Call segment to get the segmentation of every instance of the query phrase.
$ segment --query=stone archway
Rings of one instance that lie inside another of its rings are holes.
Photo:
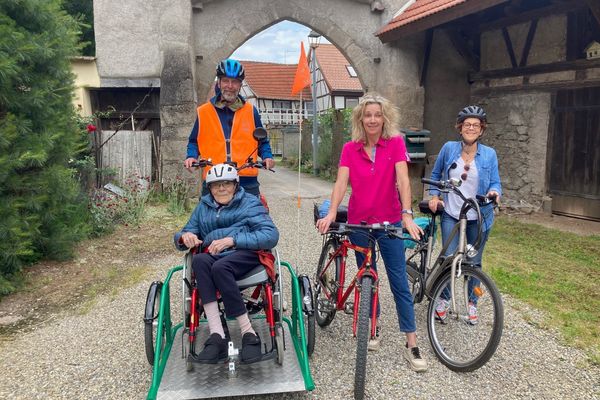
[[[94,7],[100,78],[126,77],[150,80],[160,78],[161,96],[160,107],[161,119],[163,176],[168,180],[180,172],[190,128],[195,118],[195,106],[205,99],[214,77],[214,68],[218,61],[229,56],[247,40],[259,32],[285,19],[307,26],[320,33],[336,46],[354,66],[366,90],[377,90],[401,108],[402,126],[422,126],[424,90],[419,86],[419,46],[413,43],[383,45],[373,33],[390,20],[406,0],[245,0],[179,0],[129,1],[126,5],[116,0],[95,0]],[[115,46],[122,46],[122,51],[115,57]],[[116,16],[114,9],[122,10]],[[132,26],[131,17],[137,22]]]

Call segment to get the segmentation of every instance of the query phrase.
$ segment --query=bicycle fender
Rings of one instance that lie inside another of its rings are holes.
[[[302,293],[304,293],[304,297],[302,300],[302,308],[304,312],[310,315],[314,312],[313,301],[313,295],[312,288],[309,277],[306,275],[299,275],[298,278],[299,284],[302,289]],[[305,299],[307,296],[310,301],[306,302]]]

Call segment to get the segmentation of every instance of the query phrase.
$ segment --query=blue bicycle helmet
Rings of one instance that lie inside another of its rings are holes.
[[[226,59],[218,63],[216,70],[217,78],[226,77],[237,79],[241,81],[245,79],[245,73],[244,68],[242,64],[236,60],[230,59]]]
[[[485,111],[479,106],[472,105],[464,108],[458,113],[457,120],[457,124],[462,123],[465,119],[470,118],[477,118],[481,120],[479,121],[486,122],[487,120],[487,116]]]

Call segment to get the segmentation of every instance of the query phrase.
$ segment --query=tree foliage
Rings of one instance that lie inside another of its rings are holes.
[[[71,255],[73,243],[86,233],[87,203],[80,190],[69,163],[86,145],[84,134],[77,127],[71,99],[73,91],[73,76],[70,70],[69,58],[76,54],[78,46],[78,23],[62,9],[60,0],[13,0],[0,2],[0,295],[14,289],[13,284],[22,266],[44,257],[62,259]]]
[[[95,56],[95,45],[93,11],[93,0],[64,0],[63,8],[79,22],[80,30],[80,36],[81,54],[85,56]]]

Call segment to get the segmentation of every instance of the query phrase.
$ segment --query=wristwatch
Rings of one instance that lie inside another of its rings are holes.
[[[411,209],[403,209],[402,212],[402,214],[408,214],[412,216],[413,214],[413,210]]]

